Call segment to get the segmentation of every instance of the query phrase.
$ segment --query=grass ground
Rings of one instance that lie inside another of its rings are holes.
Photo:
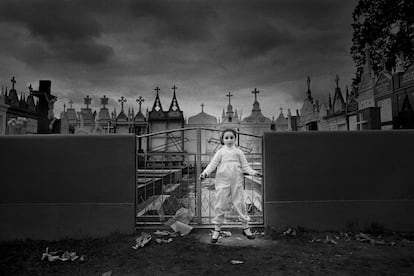
[[[187,236],[174,238],[173,242],[166,244],[157,244],[154,239],[143,248],[136,250],[132,249],[136,236],[113,234],[105,238],[55,241],[51,242],[29,240],[0,243],[0,275],[100,275],[111,270],[112,275],[299,275],[410,275],[414,275],[414,243],[409,242],[414,236],[398,234],[390,234],[376,238],[385,241],[387,245],[374,245],[356,240],[355,235],[350,234],[351,239],[347,240],[338,233],[328,233],[301,231],[295,236],[283,236],[279,233],[269,230],[264,235],[258,234],[255,240],[247,240],[238,229],[229,229],[232,233],[231,237],[221,238],[217,244],[211,244],[208,230],[196,229]],[[63,262],[59,261],[53,262],[41,261],[41,256],[47,246],[51,251],[56,250],[76,251],[78,255],[86,255],[86,261]],[[337,244],[327,241],[326,236],[331,237]],[[232,264],[232,260],[242,261],[242,264]]]

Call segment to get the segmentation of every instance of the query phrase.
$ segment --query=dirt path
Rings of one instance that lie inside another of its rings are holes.
[[[189,236],[175,238],[173,242],[159,245],[153,240],[143,248],[132,250],[135,237],[115,234],[101,239],[67,240],[57,242],[35,241],[22,241],[0,244],[0,275],[101,275],[105,272],[112,271],[112,275],[275,275],[320,274],[331,275],[335,274],[358,275],[414,275],[414,245],[400,236],[387,236],[382,239],[388,242],[393,240],[396,245],[373,245],[355,240],[336,239],[337,244],[323,242],[327,235],[334,237],[339,233],[300,233],[294,237],[281,237],[279,232],[264,236],[259,234],[255,240],[247,240],[238,229],[230,229],[232,236],[227,238],[221,238],[217,244],[210,244],[209,230],[195,230]],[[59,249],[73,251],[86,256],[86,261],[62,262],[51,262],[39,260],[46,247],[55,250]],[[231,260],[242,261],[242,264],[232,264]],[[313,239],[321,239],[316,242],[309,242]]]

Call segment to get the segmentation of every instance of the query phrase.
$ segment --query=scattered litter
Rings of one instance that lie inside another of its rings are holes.
[[[324,241],[324,243],[331,243],[335,245],[338,243],[328,235],[327,235]]]
[[[294,236],[292,237],[296,236],[296,230],[293,229],[289,227],[288,229],[281,234],[281,236]]]
[[[232,233],[229,231],[220,231],[219,238],[227,238],[232,236]],[[210,235],[211,235],[215,232],[212,230],[210,230]],[[241,240],[241,238],[235,237],[237,238]]]
[[[265,232],[264,231],[260,232],[256,230],[251,234],[255,235],[259,235],[264,236],[265,234]]]
[[[161,236],[167,238],[174,238],[178,236],[178,233],[176,232],[169,231],[165,230],[161,231],[162,230],[158,230],[152,233],[157,236]]]
[[[76,252],[71,252],[65,251],[62,256],[61,258],[65,259],[61,261],[71,260],[69,261],[74,261],[80,257],[76,255]]]
[[[394,241],[384,241],[384,240],[380,238],[383,236],[379,236],[376,238],[374,238],[368,234],[364,233],[359,233],[354,236],[354,237],[356,241],[369,243],[372,245],[392,246],[396,246],[398,244]],[[352,240],[351,235],[350,233],[342,232],[341,231],[339,236],[335,235],[333,237],[335,238],[333,238],[328,235],[324,239],[316,238],[310,240],[309,242],[314,243],[331,243],[336,245],[338,242],[335,240],[343,240],[348,241]],[[413,242],[414,244],[414,241],[403,241],[406,239],[403,239],[402,242]]]
[[[193,215],[189,209],[183,207],[178,210],[177,210],[176,214],[165,223],[165,225],[169,226],[175,231],[173,232],[178,232],[183,236],[184,236],[190,233],[193,228],[193,227],[188,225],[192,219]]]
[[[403,238],[402,241],[404,243],[414,243],[414,241],[409,240],[405,238]]]
[[[351,239],[348,233],[344,232],[340,232],[340,237],[345,240],[351,240]]]
[[[355,236],[356,240],[362,242],[367,242],[373,245],[387,245],[387,243],[385,241],[381,240],[377,240],[373,238],[369,235],[364,233],[360,233]]]
[[[102,276],[111,276],[112,274],[112,270],[111,270],[109,271],[108,271],[102,274]]]
[[[62,252],[62,250],[55,251],[51,252],[49,252],[49,248],[47,247],[45,251],[42,255],[41,260],[47,259],[49,262],[53,262],[58,260],[63,261],[74,261],[78,259],[80,257],[74,252],[64,251],[63,254],[59,255],[60,252]]]
[[[371,241],[371,237],[368,234],[362,233],[358,234],[355,237],[357,241],[364,242],[369,242]]]
[[[232,235],[233,234],[229,231],[220,231],[220,235],[225,238],[227,237],[231,237]]]
[[[162,239],[158,238],[154,240],[159,244],[166,243],[170,243],[174,240],[172,238],[166,239]]]
[[[165,230],[163,231],[158,230],[152,233],[156,235],[168,236],[172,234],[173,233]]]
[[[313,239],[309,241],[312,243],[322,243],[322,242],[326,244],[329,243],[331,243],[335,245],[339,242],[337,242],[328,235],[324,238],[326,239],[321,240],[323,239]]]
[[[176,211],[176,214],[165,223],[166,226],[170,226],[176,222],[178,221],[184,224],[189,224],[193,216],[190,210],[187,209],[183,207]]]
[[[231,260],[231,264],[243,264],[244,262],[245,261],[237,260]]]
[[[312,243],[318,243],[323,241],[320,239],[313,239],[309,241]]]
[[[178,232],[182,235],[180,236],[184,236],[190,233],[193,228],[193,227],[183,223],[179,221],[175,221],[170,227],[176,232]]]
[[[133,246],[131,247],[136,250],[137,249],[141,247],[142,248],[147,244],[149,243],[151,239],[151,235],[145,232],[142,232],[140,236],[135,239],[136,244]]]
[[[368,242],[372,245],[384,245],[395,246],[396,244],[395,242],[391,241],[392,242],[387,242],[381,239],[375,239],[369,235],[364,233],[360,233],[355,236],[356,240],[362,242]],[[380,238],[381,238],[381,236],[377,237]]]
[[[241,240],[243,240],[239,237],[236,237],[236,239]]]

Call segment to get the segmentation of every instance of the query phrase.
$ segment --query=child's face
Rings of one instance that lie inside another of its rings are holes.
[[[234,145],[235,143],[235,137],[233,133],[231,132],[225,132],[223,136],[223,141],[226,146],[230,147]]]

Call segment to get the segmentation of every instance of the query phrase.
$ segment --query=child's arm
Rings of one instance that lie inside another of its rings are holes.
[[[250,175],[257,176],[261,176],[262,174],[254,170],[250,167],[244,154],[243,151],[239,150],[240,154],[240,159],[242,170],[243,172],[248,174]]]
[[[210,175],[216,168],[221,161],[221,150],[220,150],[216,152],[213,158],[203,172],[201,173],[200,178],[204,178]]]

